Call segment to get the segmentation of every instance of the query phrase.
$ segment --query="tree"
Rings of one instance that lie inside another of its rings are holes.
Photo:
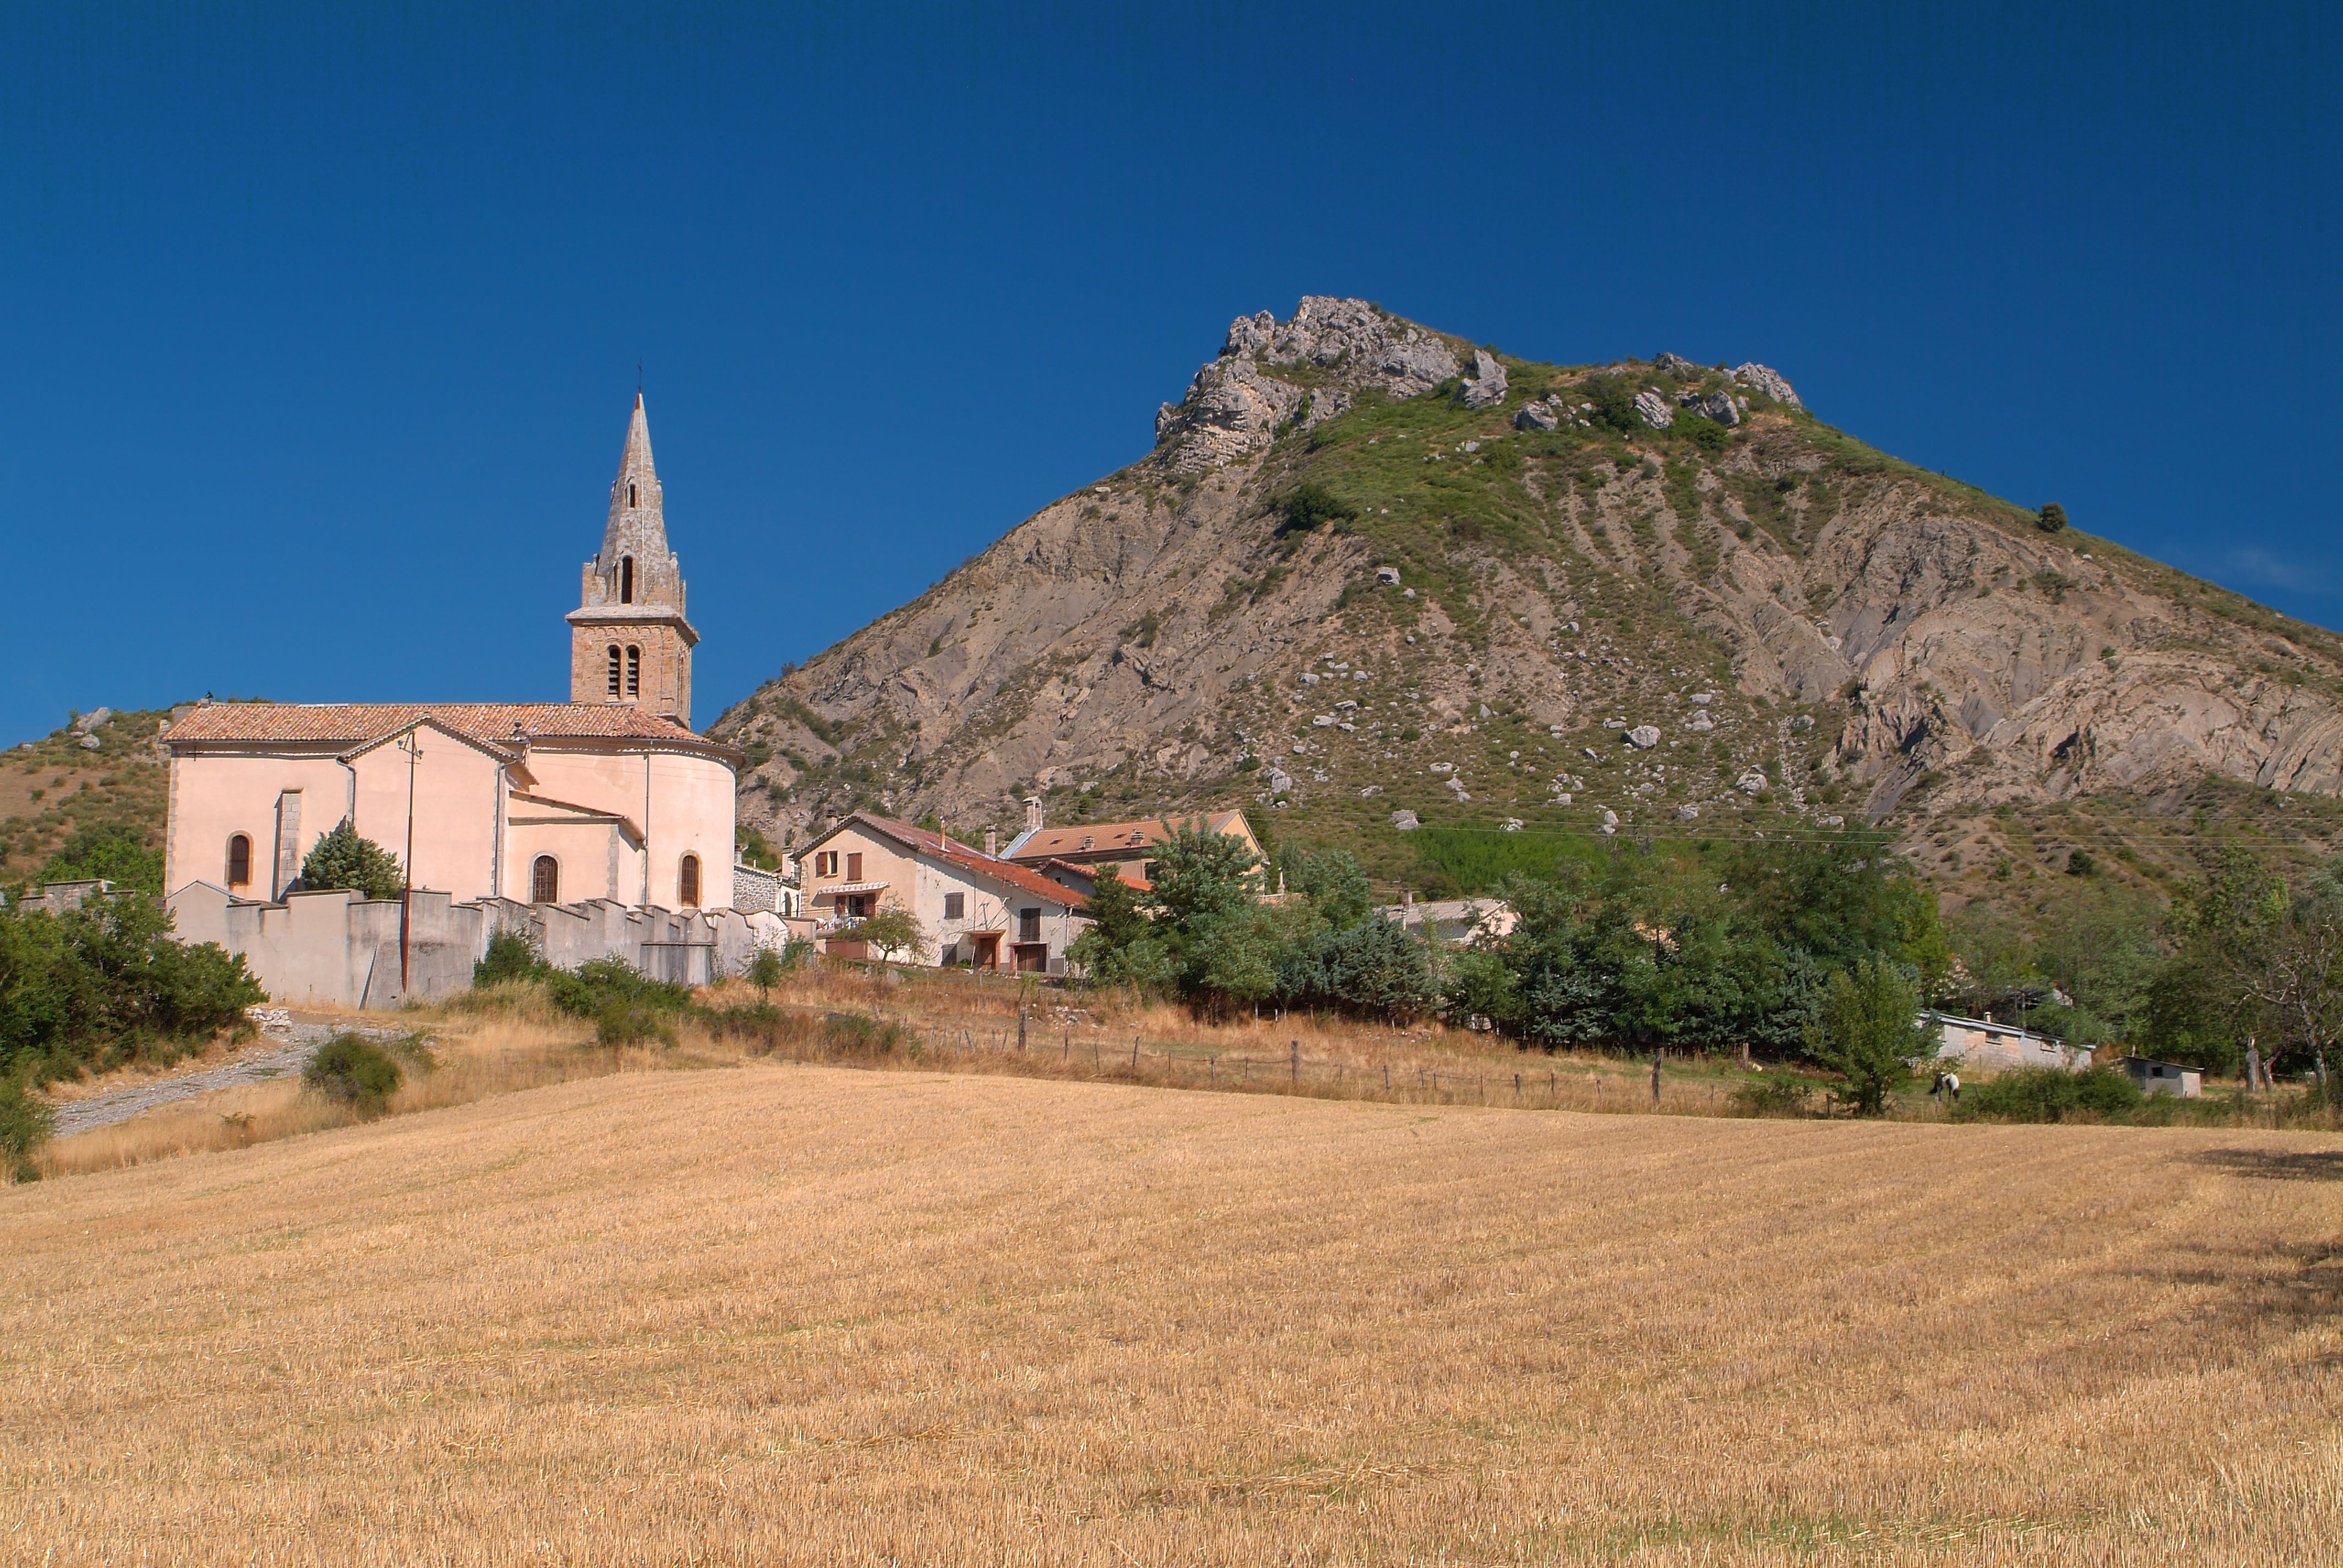
[[[37,1179],[37,1168],[32,1164],[32,1156],[54,1131],[54,1113],[48,1105],[33,1095],[28,1075],[0,1076],[0,1169],[9,1180],[25,1181]]]
[[[781,982],[786,974],[787,965],[780,952],[769,947],[759,946],[744,970],[744,979],[758,989],[761,1003],[769,1003],[770,989]]]
[[[400,897],[406,881],[397,858],[378,844],[357,835],[351,819],[345,818],[336,828],[318,839],[303,861],[299,885],[306,890],[352,890],[369,899],[387,900]]]
[[[1809,1053],[1821,1064],[1843,1074],[1848,1084],[1837,1096],[1862,1115],[1880,1115],[1888,1093],[1908,1083],[1914,1063],[1933,1054],[1928,1029],[1918,1019],[1918,996],[1913,983],[1894,965],[1874,955],[1830,976],[1808,1033]]]
[[[1304,481],[1289,493],[1280,503],[1282,518],[1278,533],[1312,531],[1329,521],[1347,520],[1356,517],[1357,509],[1315,481]]]
[[[108,824],[75,831],[58,849],[33,879],[41,883],[105,879],[119,888],[152,893],[162,892],[163,858],[159,849],[148,847],[145,834],[125,824]]]
[[[852,934],[869,946],[878,950],[882,958],[891,962],[896,952],[908,952],[915,960],[927,946],[927,935],[913,912],[900,904],[890,904],[855,927]]]
[[[2045,504],[2039,510],[2036,518],[2037,528],[2046,533],[2056,533],[2063,530],[2067,527],[2068,519],[2063,506],[2054,501]]]

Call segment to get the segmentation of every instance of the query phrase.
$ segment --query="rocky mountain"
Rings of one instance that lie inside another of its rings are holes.
[[[1240,803],[1279,836],[1345,842],[1404,875],[1407,824],[1702,834],[1885,820],[1937,871],[1981,882],[2040,872],[2083,847],[2111,853],[2129,875],[2168,872],[2209,832],[2319,849],[2343,817],[2343,641],[2215,587],[1863,445],[1806,410],[1788,379],[1763,365],[1703,367],[1678,357],[1575,367],[1528,362],[1403,320],[1362,300],[1306,297],[1291,317],[1241,317],[1178,402],[1162,405],[1151,453],[1033,515],[927,593],[757,690],[710,730],[749,752],[742,816],[781,843],[853,805],[938,818],[964,837],[1019,820],[1021,797],[1041,794],[1052,820],[1102,819],[1197,802]]]

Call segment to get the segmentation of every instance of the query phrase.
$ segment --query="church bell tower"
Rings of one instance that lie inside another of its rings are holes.
[[[691,650],[699,638],[685,616],[685,588],[677,558],[667,546],[660,487],[654,467],[642,396],[639,390],[628,427],[618,473],[613,484],[602,551],[584,565],[580,607],[566,617],[572,628],[571,702],[638,704],[689,726]]]

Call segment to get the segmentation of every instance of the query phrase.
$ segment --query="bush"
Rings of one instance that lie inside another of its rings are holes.
[[[138,894],[111,898],[58,916],[37,911],[0,914],[0,1076],[28,1075],[35,1081],[140,1059],[169,1059],[206,1043],[218,1030],[244,1027],[243,1009],[266,999],[242,960],[213,944],[186,945],[171,938],[169,918],[158,901]]]
[[[2056,502],[2046,503],[2039,510],[2036,519],[2037,528],[2046,533],[2055,533],[2064,530],[2067,526],[2068,520],[2063,506]]]
[[[300,881],[306,890],[352,890],[369,899],[385,900],[400,898],[406,881],[397,859],[387,849],[357,834],[351,820],[346,818],[332,830],[317,840],[303,861]]]
[[[0,1081],[0,1164],[5,1164],[12,1180],[22,1181],[38,1179],[38,1171],[30,1158],[54,1132],[54,1113],[49,1106],[34,1096],[28,1078],[20,1075]]]
[[[1278,530],[1279,534],[1312,531],[1330,521],[1350,520],[1357,516],[1357,509],[1335,496],[1324,487],[1313,481],[1304,481],[1285,496],[1280,504],[1282,520]]]
[[[1729,1100],[1736,1114],[1748,1117],[1769,1118],[1793,1118],[1807,1116],[1812,1086],[1799,1079],[1785,1076],[1746,1084],[1734,1091]]]
[[[613,1000],[596,1015],[596,1036],[598,1044],[609,1048],[651,1041],[671,1047],[677,1040],[675,1013],[642,1000]]]
[[[159,848],[148,847],[146,833],[124,824],[109,824],[75,831],[33,879],[41,883],[105,879],[120,889],[161,894],[164,860]]]
[[[346,1034],[336,1037],[321,1047],[303,1070],[304,1085],[367,1112],[377,1112],[405,1080],[398,1062],[383,1047],[361,1036]]]
[[[2126,1115],[2140,1108],[2144,1096],[2125,1072],[2100,1066],[2077,1074],[2053,1068],[2016,1069],[1968,1088],[1956,1112],[1962,1120],[1986,1119],[2024,1122],[2056,1122],[2077,1113],[2107,1118]]]
[[[546,978],[549,1000],[557,1010],[572,1017],[598,1019],[615,1003],[635,1004],[657,1011],[680,1014],[692,1006],[689,990],[680,984],[649,980],[619,958],[591,960],[573,971],[553,970]]]
[[[1884,1111],[1886,1095],[1909,1081],[1912,1062],[1931,1053],[1933,1041],[1917,1019],[1918,1000],[1916,989],[1891,963],[1877,958],[1865,958],[1850,970],[1832,973],[1808,1030],[1809,1051],[1818,1062],[1845,1075],[1848,1086],[1835,1095],[1861,1115],[1878,1115]]]
[[[525,932],[500,930],[490,937],[485,955],[476,964],[471,985],[478,990],[513,980],[543,980],[552,972],[533,939]]]
[[[908,1032],[899,1024],[860,1015],[832,1012],[825,1016],[821,1030],[821,1044],[826,1050],[841,1055],[872,1057],[890,1055],[910,1041]]]

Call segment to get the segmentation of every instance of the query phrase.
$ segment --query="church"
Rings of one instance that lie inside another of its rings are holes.
[[[731,907],[737,753],[690,729],[692,628],[678,557],[669,549],[645,408],[638,392],[611,494],[600,551],[583,567],[579,606],[568,614],[570,679],[568,702],[274,703],[207,701],[183,711],[159,738],[169,765],[165,889],[173,897],[199,884],[233,902],[274,903],[298,890],[301,863],[317,839],[345,820],[409,866],[412,884],[454,901],[500,900],[539,906],[600,900],[639,909],[723,910]]]

